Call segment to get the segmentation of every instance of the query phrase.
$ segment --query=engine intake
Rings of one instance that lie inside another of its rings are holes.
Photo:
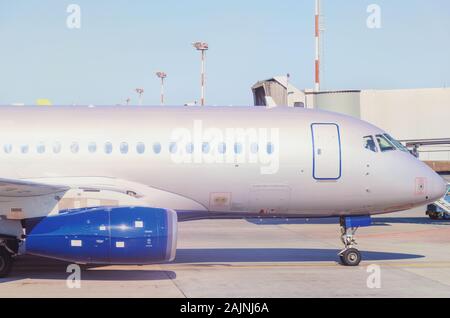
[[[176,255],[177,233],[177,215],[175,211],[162,209],[138,207],[129,207],[107,208],[100,208],[73,210],[66,211],[57,215],[46,217],[33,228],[26,238],[26,253],[28,254],[71,262],[87,264],[141,265],[173,261]]]

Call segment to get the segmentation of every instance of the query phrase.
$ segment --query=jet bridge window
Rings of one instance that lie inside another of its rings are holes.
[[[396,148],[385,136],[381,135],[377,135],[376,137],[381,151],[383,152],[392,151],[396,150]]]
[[[374,138],[371,136],[368,136],[364,137],[364,145],[365,149],[367,149],[373,152],[378,152],[376,144]]]

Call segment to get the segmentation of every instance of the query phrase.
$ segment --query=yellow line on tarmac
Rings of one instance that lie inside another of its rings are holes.
[[[414,263],[379,263],[377,264],[381,266],[398,267],[403,267],[424,268],[446,268],[450,269],[450,262],[418,262]]]

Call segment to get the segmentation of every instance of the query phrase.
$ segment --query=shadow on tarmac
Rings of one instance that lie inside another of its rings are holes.
[[[15,260],[13,270],[8,278],[0,279],[0,285],[7,282],[24,280],[28,279],[49,280],[65,280],[74,272],[66,273],[67,268],[71,263],[31,256],[21,256]],[[137,269],[127,270],[126,266],[121,267],[121,270],[109,269],[105,266],[82,265],[81,270],[82,280],[87,281],[139,281],[168,280],[176,278],[176,273],[171,271],[157,270],[135,270]]]
[[[277,219],[248,219],[247,221],[252,224],[264,226],[271,225],[336,225],[338,226],[340,222],[338,218],[318,218],[308,219],[304,218],[300,219]],[[410,224],[433,225],[450,225],[450,219],[432,220],[428,217],[380,217],[375,216],[373,219],[373,226],[390,226],[390,224]]]
[[[340,250],[334,249],[310,249],[284,248],[243,248],[221,249],[181,249],[177,251],[177,256],[174,263],[178,264],[189,263],[260,263],[283,262],[314,262],[337,261]],[[420,255],[393,253],[362,251],[363,259],[367,261],[401,260],[423,258],[424,256]]]
[[[289,248],[234,248],[228,249],[215,248],[211,249],[179,249],[174,264],[197,264],[208,263],[208,265],[220,264],[247,263],[319,262],[337,261],[339,250],[335,249],[311,249]],[[30,279],[49,280],[66,280],[70,274],[65,271],[70,263],[30,256],[22,256],[15,261],[13,273],[8,278],[0,279],[0,283]],[[82,279],[88,281],[134,281],[171,280],[177,277],[175,272],[166,270],[128,270],[124,265],[120,270],[110,269],[105,266],[83,266]],[[425,258],[421,255],[362,251],[363,259],[367,261],[401,260]]]

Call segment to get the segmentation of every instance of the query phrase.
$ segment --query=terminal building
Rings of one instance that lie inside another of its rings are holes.
[[[258,82],[252,87],[255,106],[274,107],[278,106],[299,107],[324,110],[342,113],[367,121],[387,131],[410,148],[418,153],[420,159],[426,162],[438,172],[450,173],[450,88],[390,90],[355,90],[314,92],[313,90],[301,90],[288,83],[288,78],[281,76]]]

